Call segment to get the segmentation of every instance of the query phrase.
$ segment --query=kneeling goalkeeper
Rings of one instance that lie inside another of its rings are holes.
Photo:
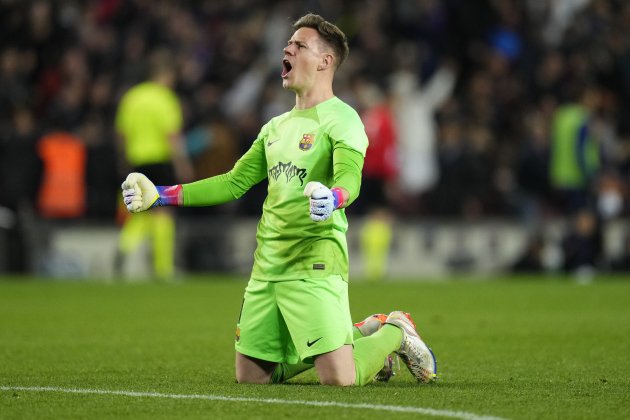
[[[370,317],[353,328],[348,301],[348,253],[346,241],[347,221],[344,210],[358,195],[364,156],[369,142],[357,112],[333,94],[333,79],[336,70],[349,53],[346,37],[336,26],[313,14],[307,14],[293,25],[295,31],[284,49],[281,74],[283,87],[296,93],[295,107],[265,124],[250,148],[228,173],[188,184],[156,187],[144,174],[131,173],[122,185],[124,201],[132,214],[158,206],[211,206],[237,199],[256,184],[267,179],[268,190],[257,232],[257,245],[251,277],[246,288],[236,333],[236,380],[241,383],[281,383],[314,365],[322,385],[363,385],[377,378],[387,380],[391,375],[390,353],[396,352],[419,382],[428,382],[436,378],[436,362],[431,351],[421,339],[409,314],[400,311]]]

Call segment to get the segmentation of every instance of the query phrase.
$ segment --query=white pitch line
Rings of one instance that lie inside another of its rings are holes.
[[[503,420],[502,418],[465,412],[408,406],[385,405],[361,403],[349,403],[324,401],[290,400],[285,399],[240,397],[216,395],[192,394],[168,394],[156,392],[144,392],[117,390],[89,389],[53,387],[0,386],[0,390],[7,391],[51,392],[81,394],[114,395],[133,397],[163,398],[170,399],[191,399],[217,401],[240,402],[247,402],[284,405],[297,405],[319,407],[335,407],[344,408],[420,414],[439,417],[444,417],[468,420]]]

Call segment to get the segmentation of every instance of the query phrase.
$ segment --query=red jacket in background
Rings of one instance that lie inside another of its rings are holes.
[[[379,178],[387,181],[395,179],[398,175],[398,168],[397,149],[396,145],[397,139],[397,135],[394,123],[394,119],[390,108],[385,105],[379,105],[364,111],[362,117],[369,143],[363,169],[363,176],[373,178]]]

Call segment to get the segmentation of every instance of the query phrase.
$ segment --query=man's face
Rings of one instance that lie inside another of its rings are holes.
[[[323,63],[323,58],[326,53],[322,51],[322,44],[318,33],[315,29],[309,28],[299,28],[289,40],[287,45],[284,49],[284,56],[281,76],[283,80],[283,87],[297,92],[307,89],[313,86],[319,66]]]

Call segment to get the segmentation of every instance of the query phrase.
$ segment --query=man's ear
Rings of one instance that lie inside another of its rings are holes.
[[[318,71],[324,70],[332,66],[334,61],[334,56],[331,54],[325,53],[322,57],[321,61],[317,68]]]

